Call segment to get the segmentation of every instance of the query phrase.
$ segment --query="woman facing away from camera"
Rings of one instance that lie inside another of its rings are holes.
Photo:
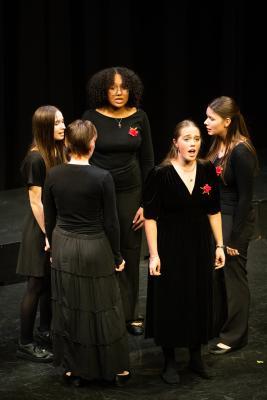
[[[17,273],[27,277],[27,287],[21,303],[20,322],[20,337],[16,356],[22,358],[37,362],[51,362],[53,357],[51,352],[44,348],[43,343],[50,344],[51,301],[50,268],[49,254],[45,249],[46,245],[43,206],[43,187],[47,171],[52,167],[64,161],[64,134],[65,126],[62,114],[55,106],[46,105],[38,108],[33,114],[32,121],[33,142],[22,164],[21,170],[24,181],[27,188],[30,208],[26,218],[19,254],[17,268]],[[37,345],[34,339],[34,326],[38,307],[38,303],[40,308],[40,324],[35,334],[35,339],[42,345]]]
[[[94,150],[97,133],[95,126],[89,121],[76,120],[66,128],[66,144],[69,155],[69,163],[50,169],[45,184],[44,195],[45,226],[52,253],[52,332],[54,355],[54,364],[63,368],[65,381],[79,387],[84,380],[103,380],[122,385],[130,378],[129,365],[128,339],[119,287],[116,277],[124,268],[125,263],[120,253],[120,236],[113,179],[108,171],[88,164]]]
[[[254,228],[254,211],[252,205],[254,176],[257,170],[257,161],[256,152],[250,139],[246,124],[238,106],[231,97],[222,96],[213,100],[207,107],[205,124],[209,135],[214,137],[207,158],[213,162],[219,175],[223,233],[227,256],[223,274],[215,274],[215,281],[223,279],[223,282],[218,282],[215,286],[215,301],[217,305],[215,312],[217,323],[216,327],[218,339],[210,348],[211,353],[221,355],[242,347],[246,345],[248,340],[248,323],[250,296],[246,268],[248,247]],[[224,308],[224,293],[226,293],[226,313],[223,313],[221,308]]]
[[[146,113],[139,108],[143,90],[142,82],[135,72],[125,67],[112,67],[100,71],[91,77],[88,83],[88,94],[90,109],[83,114],[83,119],[91,120],[97,128],[98,136],[94,153],[91,159],[92,164],[110,171],[115,183],[116,198],[121,234],[121,252],[126,264],[126,268],[119,276],[119,280],[128,332],[134,335],[143,334],[143,323],[138,312],[139,278],[139,268],[142,233],[142,227],[144,223],[142,201],[143,186],[147,176],[154,164],[154,159],[149,120]]]
[[[175,347],[188,347],[190,354],[190,368],[203,378],[209,378],[210,374],[202,359],[201,350],[201,345],[207,343],[211,336],[212,318],[212,266],[219,268],[223,267],[225,259],[223,247],[218,180],[213,165],[207,161],[200,161],[197,157],[200,149],[201,139],[200,130],[192,120],[184,120],[176,125],[170,151],[161,165],[154,168],[147,181],[144,198],[145,228],[150,255],[149,262],[149,270],[146,323],[146,337],[153,337],[156,344],[162,347],[165,362],[161,376],[166,383],[177,384],[180,380],[175,361]],[[212,237],[214,237],[216,248],[213,246]]]

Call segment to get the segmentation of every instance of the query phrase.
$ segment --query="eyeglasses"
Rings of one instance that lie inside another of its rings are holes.
[[[124,92],[128,92],[129,90],[129,89],[122,86],[111,86],[109,89],[110,93],[114,94]]]

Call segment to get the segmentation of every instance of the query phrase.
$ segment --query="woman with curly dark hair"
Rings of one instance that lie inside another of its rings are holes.
[[[90,78],[87,88],[90,109],[85,112],[82,118],[92,121],[97,128],[98,136],[95,150],[90,163],[109,171],[113,177],[115,185],[117,206],[121,233],[121,253],[126,263],[125,270],[118,276],[128,331],[134,335],[141,335],[143,331],[143,324],[138,315],[139,269],[142,229],[144,221],[142,203],[142,188],[148,174],[154,164],[154,159],[149,120],[146,113],[139,108],[143,91],[143,86],[141,80],[135,72],[125,67],[111,67],[99,71]]]

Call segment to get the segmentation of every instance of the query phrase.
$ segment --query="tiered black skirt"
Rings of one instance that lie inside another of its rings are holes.
[[[125,321],[120,293],[114,266],[114,259],[109,242],[104,233],[84,235],[67,232],[57,228],[53,232],[52,251],[52,298],[53,316],[52,323],[53,349],[55,357],[55,364],[88,380],[103,379],[108,381],[113,380],[116,374],[129,369],[129,361],[128,340],[125,325]]]

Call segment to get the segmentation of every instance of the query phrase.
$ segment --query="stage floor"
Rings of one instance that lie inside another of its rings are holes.
[[[206,362],[213,370],[215,377],[211,380],[203,380],[187,370],[188,355],[186,349],[180,349],[176,351],[177,366],[181,376],[180,386],[170,386],[161,381],[160,375],[162,364],[162,357],[160,349],[154,345],[153,341],[138,337],[129,336],[132,378],[125,388],[116,388],[91,385],[81,388],[74,388],[65,385],[53,366],[49,364],[38,364],[17,359],[15,354],[19,332],[19,308],[26,282],[11,283],[13,279],[1,283],[8,283],[0,287],[0,400],[77,400],[150,400],[267,400],[267,292],[266,288],[267,276],[267,157],[263,156],[259,158],[261,163],[261,173],[256,180],[254,204],[257,208],[258,219],[254,237],[250,244],[248,256],[248,277],[251,290],[251,305],[249,325],[249,344],[243,349],[221,356],[215,356],[208,353],[204,347],[204,357]],[[7,250],[6,258],[1,258],[0,276],[6,273],[8,261],[13,260],[10,266],[14,279],[15,264],[17,255],[11,245],[20,241],[23,217],[25,212],[25,193],[22,188],[0,194],[0,248]],[[143,259],[147,249],[144,244],[140,272],[140,312],[145,316],[147,274],[147,262]],[[13,259],[7,253],[13,251]]]
[[[37,364],[16,358],[15,354],[19,330],[19,306],[24,290],[25,283],[19,283],[0,287],[0,400],[7,400],[76,400],[131,400],[266,400],[267,396],[267,319],[266,315],[267,305],[267,293],[266,289],[267,273],[266,263],[267,255],[267,240],[259,239],[251,242],[249,250],[248,273],[251,291],[251,308],[249,326],[249,344],[243,349],[221,356],[210,355],[204,348],[204,359],[214,372],[215,376],[212,380],[203,380],[192,373],[187,368],[188,355],[186,349],[181,349],[176,351],[177,366],[181,376],[181,383],[177,387],[165,384],[160,377],[162,362],[162,356],[159,348],[155,346],[152,340],[146,340],[142,337],[134,337],[129,335],[129,340],[131,352],[131,368],[134,376],[125,388],[119,388],[103,387],[92,384],[82,388],[75,388],[66,386],[51,364]],[[140,311],[145,315],[147,269],[146,261],[142,261],[140,265]]]

